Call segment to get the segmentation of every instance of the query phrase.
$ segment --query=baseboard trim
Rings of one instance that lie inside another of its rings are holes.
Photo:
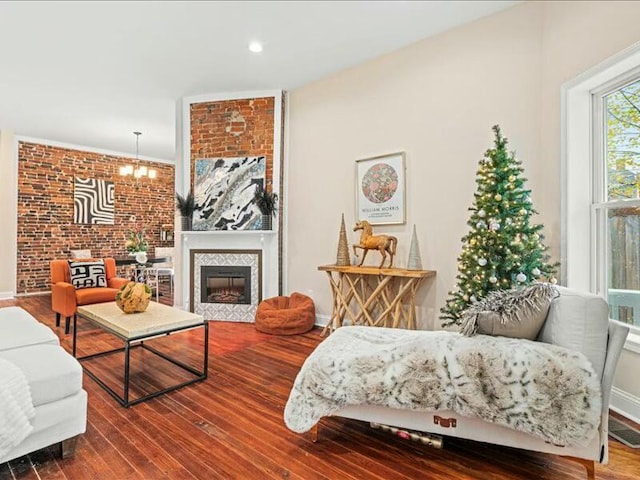
[[[0,300],[10,299],[14,298],[14,292],[10,291],[6,291],[8,292],[0,292]]]
[[[635,422],[640,424],[640,397],[638,397],[622,390],[614,386],[612,388],[610,404],[610,409]]]
[[[318,326],[324,327],[325,326],[329,323],[330,317],[327,315],[316,315],[315,325]]]
[[[40,292],[24,293],[20,293],[15,295],[15,297],[22,297],[41,296],[50,295],[51,293],[50,291],[46,291],[44,292]]]

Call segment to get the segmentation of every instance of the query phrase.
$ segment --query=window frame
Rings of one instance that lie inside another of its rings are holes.
[[[640,207],[640,199],[608,200],[608,177],[606,144],[607,130],[607,122],[605,102],[607,96],[630,84],[640,82],[640,66],[627,72],[602,85],[591,92],[592,119],[592,146],[591,150],[592,186],[591,221],[592,227],[590,240],[592,264],[590,281],[593,292],[605,299],[609,299],[609,240],[607,219],[609,210],[624,207]],[[627,324],[635,335],[640,335],[640,326]]]
[[[606,274],[605,265],[599,264],[595,253],[606,240],[602,226],[601,204],[594,196],[596,182],[601,181],[603,173],[594,171],[594,153],[599,146],[595,144],[593,95],[629,83],[630,79],[640,74],[640,42],[607,59],[563,84],[560,91],[561,97],[561,197],[561,260],[560,283],[570,288],[591,292],[607,298],[602,286],[607,284],[602,274]],[[625,349],[640,354],[640,334],[634,326],[625,344]]]

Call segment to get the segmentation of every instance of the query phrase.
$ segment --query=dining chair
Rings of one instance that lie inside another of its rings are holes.
[[[171,295],[173,295],[174,281],[174,276],[175,274],[173,261],[174,255],[174,247],[156,247],[154,251],[154,256],[157,258],[166,258],[167,262],[160,263],[153,264],[154,272],[157,277],[166,276],[170,276],[170,289]],[[159,278],[158,283],[159,285]]]

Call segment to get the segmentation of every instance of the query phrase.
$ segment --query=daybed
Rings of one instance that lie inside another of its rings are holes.
[[[483,336],[468,338],[452,332],[405,332],[417,335],[457,335],[465,341],[486,338],[521,343],[511,344],[512,348],[522,345],[522,351],[528,351],[531,347],[561,351],[586,365],[587,375],[595,386],[596,398],[585,402],[585,410],[591,409],[591,438],[586,438],[582,445],[556,445],[535,435],[503,426],[477,417],[464,416],[450,409],[424,411],[376,405],[354,404],[348,394],[330,408],[330,415],[425,432],[462,438],[565,456],[584,464],[590,479],[595,478],[594,462],[608,463],[608,415],[611,387],[616,365],[629,328],[608,318],[608,306],[604,300],[594,295],[581,293],[560,287],[558,297],[552,301],[537,341],[564,347],[560,349],[550,346],[546,347],[532,341]],[[304,365],[285,409],[285,422],[295,431],[308,431],[309,422],[313,423],[318,415],[316,408],[315,416],[307,416],[306,423],[296,423],[301,411],[308,411],[316,398],[324,396],[324,392],[335,393],[336,385],[322,385],[326,370],[300,390]],[[315,442],[318,423],[311,430]],[[334,366],[324,361],[320,368]],[[536,414],[533,404],[528,414]],[[527,411],[518,413],[528,419]],[[566,429],[571,430],[573,425],[567,424]],[[370,327],[342,327],[347,328],[374,328]],[[521,405],[530,405],[526,399]],[[392,400],[386,404],[398,404]],[[581,418],[579,410],[575,418]]]
[[[7,390],[2,391],[3,401],[0,405],[0,417],[4,431],[0,432],[0,464],[54,444],[60,444],[60,452],[63,459],[74,453],[77,436],[85,432],[87,413],[87,394],[82,388],[82,370],[80,364],[59,345],[58,337],[47,327],[39,322],[26,311],[18,307],[0,308],[0,360],[4,366],[17,367],[26,377],[33,407],[29,406],[32,417],[29,422],[19,426],[20,433],[14,437],[7,432],[9,426],[17,430],[16,410],[8,408],[9,404],[16,405],[15,398],[8,396],[11,392]],[[26,435],[17,445],[17,439]]]

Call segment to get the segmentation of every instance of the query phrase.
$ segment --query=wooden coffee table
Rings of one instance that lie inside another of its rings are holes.
[[[79,361],[100,357],[124,351],[124,394],[121,396],[84,366],[85,372],[123,406],[128,407],[196,382],[206,379],[208,372],[208,322],[204,321],[202,316],[151,301],[145,313],[125,314],[119,309],[114,301],[78,307],[78,315],[104,330],[124,341],[124,347],[97,353],[81,357],[76,357],[77,331],[77,316],[74,316],[73,329],[73,355]],[[193,374],[194,378],[134,399],[129,400],[130,376],[130,354],[131,348],[141,347]],[[144,342],[155,337],[163,336],[200,327],[204,327],[203,365],[202,372],[159,351]]]

